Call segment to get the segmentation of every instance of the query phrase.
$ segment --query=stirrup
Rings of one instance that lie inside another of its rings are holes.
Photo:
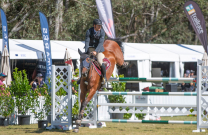
[[[103,79],[101,83],[104,84],[106,83],[106,79],[103,77]]]

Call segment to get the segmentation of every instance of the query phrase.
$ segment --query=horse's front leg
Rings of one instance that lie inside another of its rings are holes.
[[[74,130],[74,132],[78,132],[79,131],[79,127],[81,124],[81,120],[83,117],[84,111],[82,111],[86,103],[85,104],[85,99],[87,92],[87,87],[84,83],[84,81],[85,80],[81,79],[81,83],[80,88],[81,88],[80,99],[81,105],[78,117],[79,118],[75,121],[76,127]]]
[[[82,103],[79,114],[78,120],[76,120],[76,129],[75,127],[74,132],[78,132],[79,131],[79,127],[81,124],[81,119],[83,118],[84,112],[85,109],[87,105],[92,98],[96,91],[97,87],[95,88],[90,89],[89,95],[88,96],[84,102]]]

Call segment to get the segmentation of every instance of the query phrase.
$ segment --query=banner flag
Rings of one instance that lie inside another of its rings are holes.
[[[48,77],[52,76],[51,75],[52,65],[51,47],[50,42],[49,29],[47,20],[45,16],[42,12],[39,12],[40,19],[41,29],[43,41],[45,51],[46,59],[46,69],[45,80],[47,85],[48,83]]]
[[[8,33],[8,29],[6,16],[3,10],[3,9],[0,8],[1,15],[2,29],[2,53],[3,51],[5,46],[7,46],[7,49],[9,53],[9,48]]]
[[[191,23],[193,28],[194,28],[195,32],[197,35],[206,52],[208,51],[207,44],[207,34],[205,20],[201,10],[197,4],[193,1],[190,1],[186,2],[184,6],[184,10],[188,18]]]
[[[97,9],[98,9],[99,18],[102,22],[102,26],[107,36],[111,38],[116,38],[114,23],[112,10],[111,1],[112,0],[96,0]]]

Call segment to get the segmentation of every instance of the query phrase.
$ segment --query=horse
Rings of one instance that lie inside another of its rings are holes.
[[[84,114],[84,110],[86,107],[88,103],[92,98],[98,89],[99,90],[101,87],[102,77],[98,75],[98,74],[95,70],[94,66],[91,64],[90,63],[90,68],[88,69],[84,67],[81,72],[82,72],[82,77],[80,82],[80,86],[81,92],[80,97],[81,105],[79,113],[78,118],[75,123],[76,125],[76,129],[75,127],[74,132],[78,132],[79,131],[79,127],[81,124],[81,119],[82,119]],[[111,64],[107,71],[106,72],[106,76],[107,80],[110,78],[114,70],[115,65],[117,65],[117,67],[122,67],[124,64],[124,59],[123,52],[121,48],[122,47],[122,43],[120,40],[116,39],[106,39],[103,44],[104,50],[105,50],[103,53],[108,60],[109,60]],[[86,55],[79,50],[79,53],[81,57],[80,60],[82,63],[81,59],[83,59],[83,55]],[[89,93],[86,99],[85,98],[87,93]],[[85,84],[85,81],[89,82],[87,83],[89,84]]]

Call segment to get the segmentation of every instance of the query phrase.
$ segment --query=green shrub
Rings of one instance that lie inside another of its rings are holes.
[[[143,119],[143,117],[147,114],[143,114],[137,113],[134,115],[139,119]]]
[[[26,112],[32,108],[33,107],[34,107],[35,102],[38,97],[38,93],[37,92],[32,90],[28,80],[27,77],[26,71],[25,70],[19,71],[18,72],[18,68],[15,68],[13,74],[13,78],[14,78],[12,82],[11,81],[11,85],[10,89],[11,91],[11,96],[15,97],[15,105],[18,109],[18,113],[24,115],[26,115]]]
[[[3,86],[0,87],[4,87],[5,90],[0,90],[0,115],[4,116],[6,118],[11,115],[14,111],[14,109],[15,105],[14,100],[11,95],[9,91],[10,91],[10,88],[8,87],[6,88],[4,84]]]
[[[110,83],[112,87],[112,91],[120,92],[124,92],[125,90],[126,83],[124,82],[112,82]],[[109,102],[112,103],[125,103],[125,99],[124,95],[108,95]],[[123,75],[120,75],[118,76],[115,77],[123,78],[125,76]],[[113,74],[112,77],[114,77]]]

